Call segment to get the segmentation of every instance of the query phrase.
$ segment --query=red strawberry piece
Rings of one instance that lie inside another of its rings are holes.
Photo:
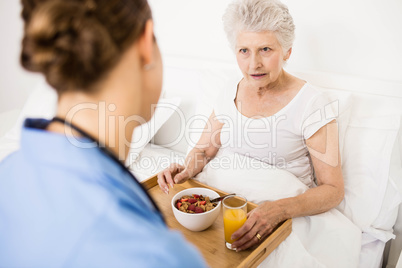
[[[194,204],[190,204],[192,205],[189,205],[188,210],[195,211],[196,208]]]
[[[198,213],[203,213],[204,212],[202,208],[200,207],[195,207],[195,211],[193,212]]]
[[[206,201],[200,201],[200,205],[205,205],[206,203]]]
[[[191,204],[198,202],[197,201],[197,200],[193,198],[192,198],[187,201]]]
[[[179,209],[181,207],[182,203],[181,202],[177,202],[177,208]]]
[[[193,194],[194,199],[195,198],[199,198],[200,196],[196,194]]]
[[[183,202],[187,202],[188,200],[188,198],[184,198],[186,199],[182,199],[179,201]]]

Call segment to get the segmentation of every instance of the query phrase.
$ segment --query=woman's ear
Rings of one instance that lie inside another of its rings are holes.
[[[292,46],[287,52],[285,56],[284,57],[284,61],[287,61],[289,59],[292,52]]]
[[[144,66],[146,66],[152,64],[154,59],[153,57],[154,45],[153,20],[148,20],[145,25],[144,31],[142,35],[139,40],[139,45],[140,55]]]

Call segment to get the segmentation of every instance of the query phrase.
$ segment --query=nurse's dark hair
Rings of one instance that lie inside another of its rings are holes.
[[[43,73],[48,83],[57,90],[59,94],[70,90],[76,90],[89,91],[95,83],[99,81],[118,61],[124,51],[140,37],[144,30],[146,22],[152,17],[150,8],[146,0],[22,0],[22,17],[25,23],[20,60],[23,67],[30,71]]]

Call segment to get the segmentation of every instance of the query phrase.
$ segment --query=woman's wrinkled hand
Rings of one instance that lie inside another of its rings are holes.
[[[248,213],[248,217],[246,221],[243,226],[233,233],[232,238],[234,240],[239,239],[232,243],[232,247],[239,251],[258,245],[262,241],[271,233],[278,224],[286,219],[285,214],[281,207],[274,202],[267,201],[263,203],[252,211]],[[260,240],[257,236],[258,233],[261,237]]]
[[[174,184],[178,184],[183,183],[189,179],[190,178],[190,174],[186,168],[182,165],[175,163],[173,163],[167,168],[159,173],[158,172],[157,178],[158,176],[158,182],[159,186],[164,193],[168,194],[169,192],[169,184],[173,189],[174,185]]]

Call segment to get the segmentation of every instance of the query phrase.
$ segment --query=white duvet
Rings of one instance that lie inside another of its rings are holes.
[[[306,217],[293,218],[292,233],[261,263],[260,267],[304,267],[308,268],[321,267],[358,267],[361,244],[361,231],[352,222],[335,208],[325,213]],[[257,160],[236,154],[225,154],[219,153],[204,169],[195,179],[201,182],[225,191],[238,193],[243,195],[250,201],[257,204],[268,200],[270,201],[298,195],[309,189],[291,173],[272,167]]]

